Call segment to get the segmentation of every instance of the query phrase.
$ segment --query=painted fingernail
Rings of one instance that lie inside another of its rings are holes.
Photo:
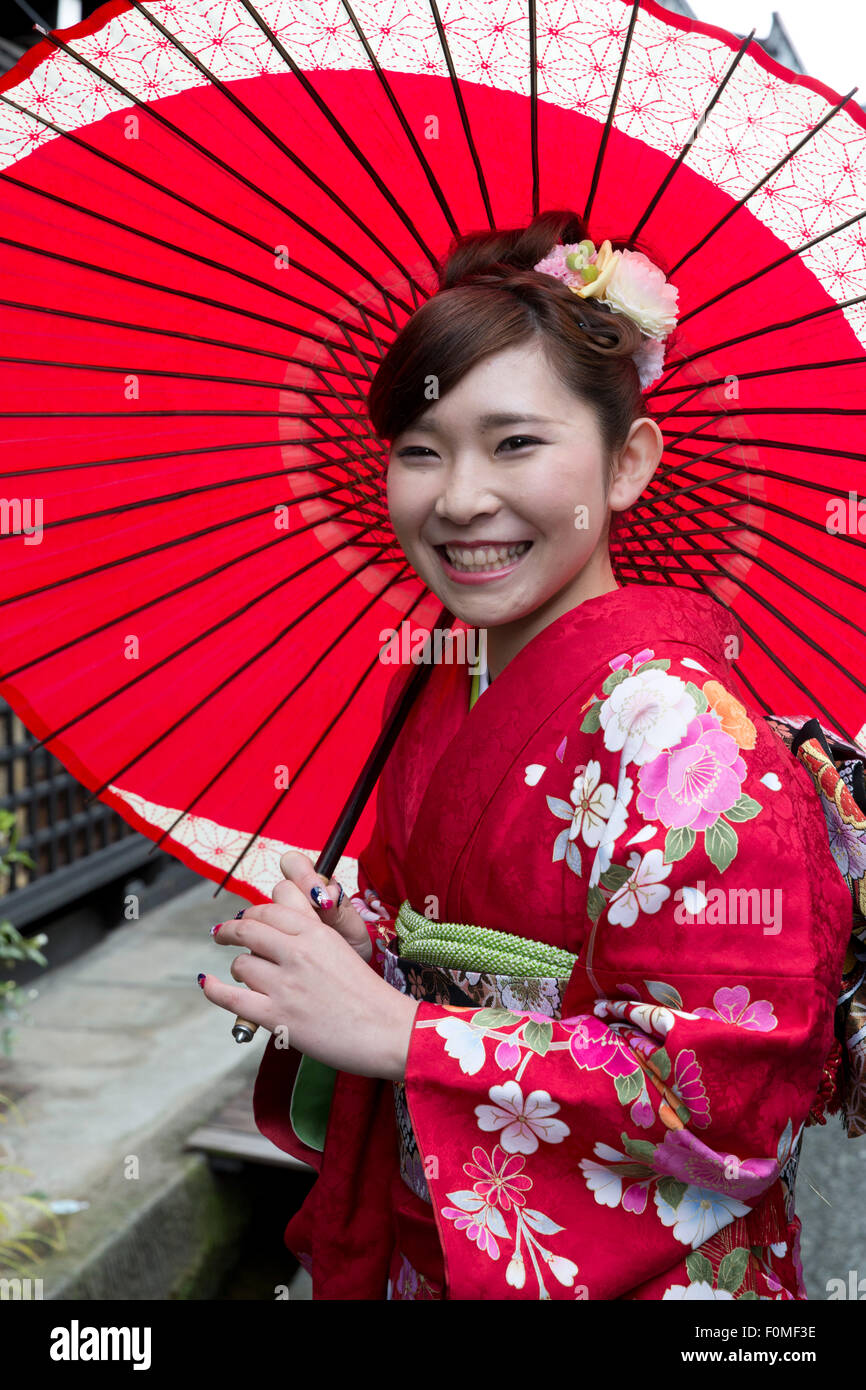
[[[199,973],[197,976],[197,982],[202,989],[203,987],[206,976],[204,973]]]
[[[311,897],[316,906],[326,910],[331,909],[334,905],[333,900],[328,896],[326,896],[326,888],[320,885],[316,885],[311,890]]]
[[[241,918],[243,916],[245,909],[242,909],[235,914],[235,919]]]
[[[220,930],[222,923],[218,923],[210,929],[210,933],[214,938]]]

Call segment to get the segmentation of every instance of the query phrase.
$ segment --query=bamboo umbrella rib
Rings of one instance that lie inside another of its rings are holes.
[[[237,748],[233,748],[230,756],[165,830],[154,843],[151,854],[155,852],[167,837],[173,833],[177,825],[190,813],[192,809],[211,789],[223,774],[229,770],[233,763],[285,706],[313,669],[312,664],[298,683],[286,693]],[[381,590],[374,594],[337,634],[327,650],[331,650],[335,644],[343,639],[351,629],[381,598],[383,594],[396,583],[400,582],[408,566],[404,565],[402,570],[398,571]],[[307,754],[295,775],[295,780],[307,764],[311,754]],[[425,596],[423,592],[416,597],[409,611],[413,611]],[[344,713],[347,706],[343,704],[340,713]]]
[[[591,211],[599,183],[608,142],[618,101],[639,9],[639,0],[634,0],[615,82],[604,127],[596,157],[589,191],[583,213],[583,222],[588,225]]]
[[[862,356],[840,359],[828,359],[795,363],[788,365],[763,367],[745,372],[736,372],[736,380],[741,381],[761,379],[781,374],[788,374],[799,371],[826,370],[866,364],[866,357]],[[671,395],[690,390],[693,382],[664,387],[658,390],[653,387],[646,393],[649,398],[658,395]],[[727,384],[731,378],[719,376],[702,381],[697,389],[704,390]]]
[[[670,270],[669,275],[673,275],[694,255],[703,248],[722,226],[733,216],[812,139],[831,120],[839,113],[859,89],[856,85],[844,96],[811,127],[802,138],[783,155],[772,168],[757,181],[748,192],[735,201],[712,228],[680,258]]]
[[[348,692],[345,699],[306,756],[301,762],[295,774],[295,782],[347,710],[372,672],[376,670],[380,663],[380,652],[374,657]],[[213,896],[227,883],[248,851],[255,843],[291,789],[291,784],[283,790],[250,838],[244,849],[227,872]],[[404,620],[426,596],[422,592],[404,616]],[[323,655],[327,655],[336,644],[336,638],[328,647]],[[400,579],[398,575],[386,588]]]
[[[642,215],[632,231],[629,241],[633,243],[635,239],[656,207],[687,154],[705,127],[707,118],[721,96],[730,79],[744,56],[756,32],[755,28],[744,38],[721,80],[715,92],[705,107],[670,168],[662,180]]]
[[[435,0],[429,0],[430,6],[443,54],[448,70],[456,105],[469,152],[471,156],[490,229],[494,228],[494,219],[489,192],[467,114],[462,91],[456,72],[439,10]]]

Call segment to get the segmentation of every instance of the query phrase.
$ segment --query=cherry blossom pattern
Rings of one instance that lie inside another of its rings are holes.
[[[553,844],[552,862],[565,859],[567,866],[579,877],[582,872],[582,860],[577,840],[579,836],[587,847],[594,848],[611,845],[625,829],[627,810],[633,788],[630,779],[626,785],[615,789],[612,784],[600,780],[601,769],[598,761],[592,759],[583,771],[575,776],[568,802],[550,795],[545,796],[550,812],[569,823],[557,836]]]
[[[511,1079],[500,1085],[491,1087],[488,1094],[491,1104],[476,1106],[475,1111],[479,1127],[486,1132],[501,1131],[501,1145],[507,1152],[529,1154],[538,1150],[540,1142],[559,1143],[571,1133],[569,1127],[555,1116],[560,1109],[559,1103],[552,1100],[550,1094],[543,1090],[534,1090],[524,1097],[522,1090],[515,1080]]]
[[[617,797],[608,810],[607,828],[599,831],[599,847],[589,880],[586,913],[595,924],[606,909],[610,923],[630,928],[642,913],[656,912],[670,894],[664,883],[672,864],[689,853],[702,833],[707,857],[721,872],[729,866],[738,851],[738,837],[733,825],[759,815],[762,805],[742,790],[748,769],[739,748],[754,747],[755,729],[744,708],[718,681],[707,681],[703,689],[670,673],[670,659],[655,659],[651,648],[632,658],[625,652],[609,664],[614,668],[602,685],[603,698],[591,696],[581,730],[590,733],[602,731],[605,748],[622,753],[620,785],[629,762],[637,765],[638,795],[634,806],[646,823],[628,843],[652,837],[654,821],[667,832],[664,847],[650,850],[643,858],[633,849],[625,865],[611,862],[615,839],[625,828],[624,810],[631,798],[631,781],[626,798]],[[563,802],[559,814],[572,808]]]
[[[573,1061],[583,1070],[603,1070],[612,1078],[618,1099],[623,1106],[629,1106],[632,1122],[643,1128],[649,1128],[657,1117],[668,1127],[678,1128],[694,1119],[699,1125],[708,1123],[709,1115],[706,1094],[691,1050],[679,1054],[673,1064],[668,1053],[646,1034],[624,1024],[608,1024],[592,1014],[562,1019],[562,1028],[570,1034],[570,1050]],[[659,1099],[657,1116],[651,1101],[647,1080]],[[595,1012],[600,1012],[600,1004],[614,1008],[613,1001],[599,1001]],[[689,1101],[694,1103],[697,1119],[692,1113]]]
[[[778,1020],[774,1012],[771,1001],[763,999],[750,1002],[750,991],[745,985],[730,987],[722,987],[716,990],[713,997],[713,1008],[699,1007],[694,1011],[696,1015],[709,1019],[716,1019],[754,1031],[770,1032],[777,1026]]]
[[[557,1235],[565,1229],[543,1212],[526,1206],[527,1195],[532,1187],[532,1179],[523,1171],[526,1159],[507,1153],[497,1143],[490,1154],[480,1145],[473,1147],[471,1162],[464,1163],[463,1170],[473,1182],[473,1187],[446,1194],[452,1205],[442,1207],[439,1212],[492,1260],[500,1260],[502,1242],[513,1242],[514,1249],[505,1272],[505,1284],[518,1290],[525,1287],[529,1262],[537,1280],[540,1300],[550,1300],[541,1266],[545,1264],[560,1286],[571,1288],[579,1271],[576,1263],[553,1252],[538,1240],[538,1235]],[[514,1236],[510,1234],[508,1217],[515,1222]]]
[[[494,1061],[500,1069],[506,1071],[518,1068],[514,1080],[519,1081],[532,1056],[544,1056],[550,1048],[565,1048],[567,1043],[553,1043],[553,1027],[550,1017],[534,1011],[515,1012],[509,1009],[492,1007],[478,1009],[466,1019],[453,1015],[442,1019],[423,1021],[418,1026],[433,1026],[438,1036],[443,1038],[447,1055],[457,1060],[465,1075],[476,1075],[484,1066],[487,1059],[485,1042],[495,1042]]]

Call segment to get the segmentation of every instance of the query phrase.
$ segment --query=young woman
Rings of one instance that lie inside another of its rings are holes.
[[[246,984],[241,1012],[272,1030],[254,1094],[258,1128],[320,1173],[307,1201],[286,1229],[286,1242],[311,1271],[315,1298],[804,1299],[792,1189],[802,1131],[834,1046],[833,1015],[851,922],[851,898],[832,858],[811,779],[749,700],[735,673],[742,637],[732,613],[697,588],[616,584],[609,558],[610,525],[643,493],[660,461],[663,440],[641,394],[656,375],[675,314],[675,292],[645,259],[594,246],[574,214],[549,212],[520,230],[477,234],[456,243],[441,273],[441,289],[408,322],[385,356],[368,396],[373,428],[389,444],[388,503],[396,537],[419,576],[465,626],[486,633],[486,668],[480,680],[455,661],[435,665],[379,779],[375,836],[359,860],[359,896],[310,901],[319,880],[305,855],[287,854],[272,905],[252,907],[219,940],[251,948],[231,969]],[[207,997],[236,1012],[238,993],[207,976]],[[390,709],[408,672],[399,670],[385,702]]]

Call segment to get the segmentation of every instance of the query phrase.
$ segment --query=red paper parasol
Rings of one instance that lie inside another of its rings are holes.
[[[630,241],[660,265],[679,290],[680,319],[649,401],[667,442],[656,478],[619,533],[612,556],[619,580],[675,584],[716,594],[735,611],[747,637],[738,670],[761,708],[817,717],[849,738],[864,735],[862,534],[866,533],[861,428],[866,336],[866,119],[855,102],[777,65],[758,45],[647,3],[516,4],[508,0],[350,5],[344,0],[111,1],[78,27],[47,36],[0,83],[2,425],[5,442],[0,691],[29,727],[91,791],[196,870],[255,900],[269,897],[286,844],[323,845],[380,731],[384,692],[394,670],[378,653],[405,619],[417,634],[440,621],[440,603],[408,566],[389,525],[384,488],[385,451],[366,421],[365,392],[389,341],[436,284],[437,264],[455,233],[524,223],[543,207],[583,211],[595,240]],[[369,803],[344,847],[357,855],[372,828]]]

